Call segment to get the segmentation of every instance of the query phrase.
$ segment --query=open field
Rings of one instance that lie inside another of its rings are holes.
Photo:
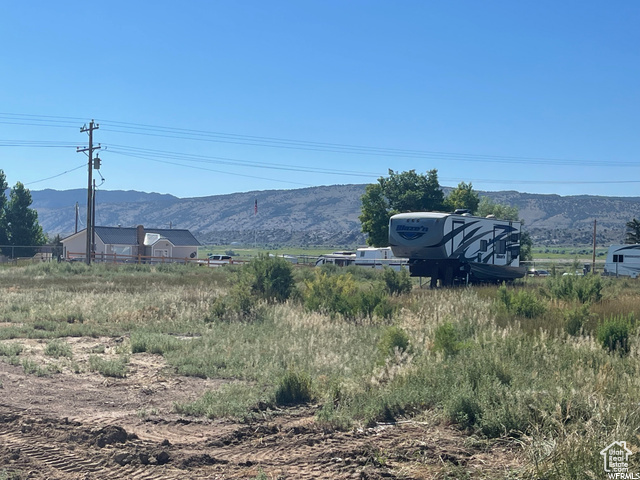
[[[613,441],[625,441],[634,453],[640,448],[640,354],[636,323],[640,313],[640,282],[586,277],[535,278],[514,286],[409,291],[400,275],[363,270],[295,268],[265,259],[254,267],[207,269],[185,266],[46,264],[0,269],[0,479],[147,479],[476,478],[605,478],[600,450]],[[630,471],[640,472],[640,463],[632,455]]]

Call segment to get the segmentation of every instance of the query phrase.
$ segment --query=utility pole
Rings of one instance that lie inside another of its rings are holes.
[[[96,211],[96,181],[94,177],[93,182],[92,205],[92,215],[91,238],[91,250],[95,260],[95,233]]]
[[[93,223],[92,222],[92,201],[93,193],[92,178],[93,156],[93,151],[101,148],[100,144],[96,147],[93,146],[93,130],[98,129],[99,125],[95,123],[91,120],[88,128],[86,124],[79,130],[82,132],[88,132],[89,140],[89,146],[86,148],[77,147],[77,152],[87,153],[88,159],[88,177],[87,200],[87,211],[86,234],[86,264],[91,265],[92,242],[91,233]]]
[[[596,250],[596,226],[597,222],[594,218],[593,235],[593,246],[592,267],[592,273],[595,274],[595,270]]]
[[[78,231],[78,223],[79,211],[79,207],[78,202],[76,202],[75,209],[75,232],[73,233],[77,233]]]

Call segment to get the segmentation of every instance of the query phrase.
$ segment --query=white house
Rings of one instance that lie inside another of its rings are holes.
[[[200,244],[189,230],[183,229],[161,229],[145,228],[141,225],[134,228],[95,226],[95,260],[118,261],[118,255],[122,261],[136,259],[133,257],[164,257],[168,259],[182,260],[186,258],[193,259],[197,258]],[[86,250],[86,229],[62,239],[63,249],[63,255],[64,259],[84,258]]]

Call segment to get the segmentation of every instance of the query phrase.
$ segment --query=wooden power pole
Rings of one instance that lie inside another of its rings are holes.
[[[87,265],[91,265],[92,243],[92,237],[91,233],[93,224],[92,218],[93,208],[93,190],[92,179],[93,157],[93,151],[101,148],[100,145],[93,147],[93,131],[99,128],[98,124],[94,123],[94,120],[91,120],[88,127],[85,125],[81,128],[80,132],[88,132],[89,140],[89,146],[85,148],[77,147],[77,152],[87,153],[88,159],[88,177],[87,200],[87,211],[86,234],[86,261]]]

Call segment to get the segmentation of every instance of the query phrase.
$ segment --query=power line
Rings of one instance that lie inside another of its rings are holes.
[[[107,132],[177,139],[285,149],[325,152],[332,153],[425,159],[435,159],[474,162],[559,165],[636,167],[640,165],[637,161],[628,162],[605,160],[594,160],[541,157],[514,156],[476,154],[377,147],[337,143],[298,140],[273,137],[247,135],[145,124],[107,120],[100,120],[103,126],[102,130]],[[73,126],[72,122],[78,121],[77,117],[42,116],[20,114],[0,113],[0,118],[19,121],[15,124],[38,126],[65,127]],[[0,123],[12,123],[1,120]]]
[[[258,176],[229,172],[208,168],[174,162],[163,160],[148,158],[141,155],[127,154],[111,151],[113,153],[120,155],[147,160],[153,162],[166,164],[212,172],[247,178],[266,180],[283,183],[305,186],[312,186],[312,185],[303,183],[279,179],[275,179]]]
[[[85,166],[84,162],[83,164],[79,166],[61,173],[42,179],[25,183],[25,185],[30,185],[53,179],[74,171],[78,170],[85,167]]]

